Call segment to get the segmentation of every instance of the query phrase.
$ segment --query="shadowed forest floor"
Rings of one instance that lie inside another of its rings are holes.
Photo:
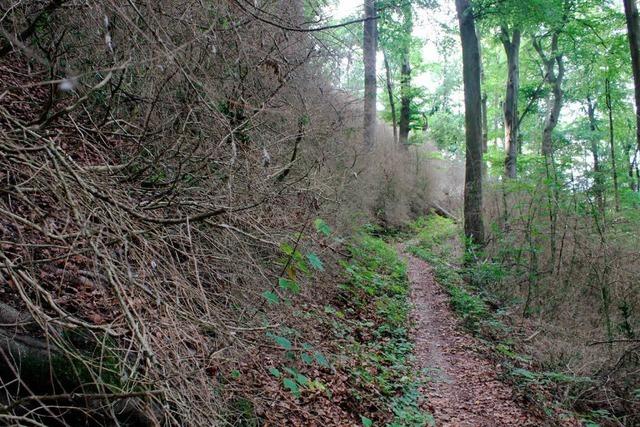
[[[517,402],[513,389],[499,379],[499,366],[496,366],[479,352],[479,343],[472,337],[460,330],[456,316],[449,307],[447,294],[436,282],[428,263],[404,251],[404,247],[400,244],[399,251],[407,261],[415,326],[416,360],[417,367],[429,378],[424,387],[423,394],[438,426],[538,426],[545,425],[544,421],[530,413],[521,402]]]

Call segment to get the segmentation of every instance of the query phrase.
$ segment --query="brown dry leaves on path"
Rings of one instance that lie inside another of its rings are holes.
[[[448,296],[436,282],[430,267],[427,263],[407,253],[402,253],[408,263],[408,273],[411,286],[411,298],[413,303],[412,316],[415,322],[416,363],[418,368],[427,373],[430,378],[422,391],[438,426],[482,427],[495,426],[542,426],[546,423],[529,412],[516,402],[513,389],[498,379],[498,368],[477,351],[479,344],[475,339],[461,331],[456,316],[451,310],[448,303]]]

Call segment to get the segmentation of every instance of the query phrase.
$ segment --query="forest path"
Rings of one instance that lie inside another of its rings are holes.
[[[416,328],[414,336],[416,344],[416,368],[427,374],[429,380],[422,391],[427,401],[428,406],[436,421],[436,426],[476,427],[499,426],[542,426],[546,423],[529,413],[515,402],[513,389],[499,380],[497,367],[478,352],[479,344],[474,338],[462,332],[457,318],[449,306],[449,297],[435,280],[429,264],[404,251],[404,246],[399,244],[398,251],[407,261],[413,307],[412,314]]]

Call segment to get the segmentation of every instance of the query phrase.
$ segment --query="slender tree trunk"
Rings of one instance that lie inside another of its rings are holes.
[[[557,124],[562,106],[562,84],[564,76],[564,66],[563,55],[558,50],[559,30],[555,30],[552,35],[550,57],[546,56],[540,39],[534,38],[533,45],[544,65],[545,71],[545,81],[551,86],[552,92],[547,99],[548,109],[543,131],[541,152],[545,160],[545,169],[547,180],[552,181],[552,187],[548,189],[547,197],[550,226],[550,234],[549,238],[551,255],[550,263],[555,274],[555,265],[557,244],[556,240],[557,228],[559,191],[554,161],[553,132]]]
[[[488,97],[487,93],[483,89],[482,98],[482,141],[483,153],[487,153],[488,149]],[[481,80],[484,81],[484,79]]]
[[[480,75],[481,93],[482,137],[482,151],[484,155],[488,150],[488,119],[487,102],[488,96],[485,87],[485,75],[483,62],[482,41],[482,36],[479,27],[476,27],[476,36],[478,43],[478,50],[480,58]],[[482,179],[486,182],[488,178],[488,166],[483,158],[482,167]]]
[[[410,108],[411,100],[411,68],[409,60],[409,52],[405,51],[403,55],[403,60],[401,70],[401,107],[399,125],[399,137],[400,145],[406,147],[408,143],[408,137],[410,129],[410,116],[411,112]]]
[[[635,95],[636,119],[636,145],[638,150],[640,150],[640,23],[636,0],[623,0],[628,32],[628,39],[630,47],[631,58],[634,81]]]
[[[639,160],[640,149],[636,147],[634,150],[633,159],[631,163],[629,175],[632,182],[632,189],[635,191],[640,191],[640,169],[638,164]]]
[[[615,147],[614,132],[614,126],[611,93],[611,86],[608,77],[605,81],[605,86],[606,104],[608,112],[609,136],[609,143],[612,172],[612,176],[614,187],[615,209],[618,213],[620,209],[620,200],[618,182]]]
[[[465,183],[464,200],[464,222],[465,234],[472,244],[484,245],[484,227],[482,213],[483,204],[482,187],[482,163],[483,159],[482,146],[482,134],[480,60],[480,54],[473,13],[469,0],[456,0],[457,13],[459,22],[463,57],[463,72],[465,107],[466,149]]]
[[[492,124],[492,128],[495,136],[498,134],[498,130],[500,129],[502,124],[500,118],[496,116],[494,116]],[[493,106],[498,109],[502,108],[502,103],[497,97]],[[497,136],[495,137],[494,137],[492,141],[493,142],[493,146],[497,151],[498,147],[498,142],[499,138]]]
[[[376,105],[377,87],[376,64],[377,40],[376,4],[375,0],[364,0],[364,6],[365,14],[363,44],[365,92],[364,97],[364,142],[366,147],[370,148],[375,144],[376,128]]]
[[[412,93],[411,86],[411,66],[410,62],[411,42],[413,27],[413,10],[409,1],[401,7],[403,18],[403,31],[404,33],[402,47],[402,59],[400,83],[401,105],[399,124],[399,140],[401,146],[406,147],[408,143],[408,138],[410,130]]]
[[[601,220],[604,220],[605,207],[604,190],[604,185],[602,173],[602,167],[600,161],[600,156],[598,143],[598,139],[596,134],[597,130],[597,124],[595,114],[596,108],[596,104],[589,95],[587,98],[587,109],[590,128],[590,146],[593,158],[594,185],[593,188]]]
[[[505,100],[504,105],[505,141],[506,146],[505,169],[505,174],[507,178],[516,178],[517,174],[517,164],[519,133],[518,97],[519,93],[519,56],[521,36],[519,29],[515,29],[511,37],[506,27],[501,27],[501,38],[507,57],[508,69]]]
[[[397,146],[399,140],[398,137],[398,127],[396,111],[395,100],[393,94],[393,80],[392,80],[390,67],[386,53],[387,52],[383,50],[384,63],[386,75],[386,85],[389,101],[391,112],[393,131],[394,142]]]
[[[563,97],[562,86],[565,72],[563,54],[558,51],[558,42],[559,34],[557,30],[552,36],[550,57],[546,57],[540,39],[535,39],[533,44],[541,59],[545,68],[545,80],[550,85],[552,90],[551,95],[548,99],[548,109],[543,131],[542,145],[541,152],[549,162],[553,154],[553,146],[552,135],[554,130],[557,125],[562,106]]]
[[[638,187],[636,181],[634,177],[634,170],[637,160],[638,151],[635,143],[629,143],[625,145],[625,151],[629,160],[627,170],[627,175],[629,179],[629,186],[632,191],[637,191]]]
[[[482,99],[481,97],[482,113],[482,145],[483,153],[487,153],[488,147],[488,96],[485,87],[485,75],[483,63],[482,42],[482,36],[480,31],[478,27],[476,27],[476,35],[478,42],[478,49],[480,56],[481,77]],[[485,166],[485,176],[487,171]]]
[[[523,151],[523,137],[521,133],[519,132],[518,131],[517,144],[517,151],[518,155],[522,155]],[[519,129],[519,126],[518,127]]]
[[[638,163],[638,155],[640,152],[639,148],[637,149],[634,155],[635,178],[635,184],[636,191],[640,191],[640,169]]]
[[[559,73],[558,76],[553,83],[553,93],[550,111],[549,111],[543,132],[543,147],[545,155],[552,156],[553,152],[552,134],[557,125],[562,106],[563,96],[561,88],[563,74]]]
[[[488,96],[486,92],[487,91],[483,91],[481,105],[482,103],[482,143],[483,153],[487,153],[488,149],[488,104],[487,106],[488,100]]]
[[[640,150],[636,150],[636,152],[633,156],[633,164],[635,165],[636,175],[636,183],[634,184],[636,188],[636,191],[640,191],[640,167],[638,167],[638,155],[640,152]]]

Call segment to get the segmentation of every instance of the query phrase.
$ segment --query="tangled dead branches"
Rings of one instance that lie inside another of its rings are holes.
[[[280,322],[285,314],[265,311],[259,294],[277,284],[279,245],[306,226],[320,206],[328,181],[319,180],[327,150],[336,151],[336,142],[326,139],[344,126],[349,110],[325,85],[314,64],[327,58],[310,36],[275,30],[225,2],[128,2],[29,1],[3,5],[0,104],[0,275],[3,305],[0,350],[2,373],[0,418],[9,423],[37,425],[119,422],[134,425],[196,425],[225,424],[223,409],[232,394],[224,383],[225,366],[258,346],[267,330]],[[295,26],[301,21],[298,2],[266,5]]]

